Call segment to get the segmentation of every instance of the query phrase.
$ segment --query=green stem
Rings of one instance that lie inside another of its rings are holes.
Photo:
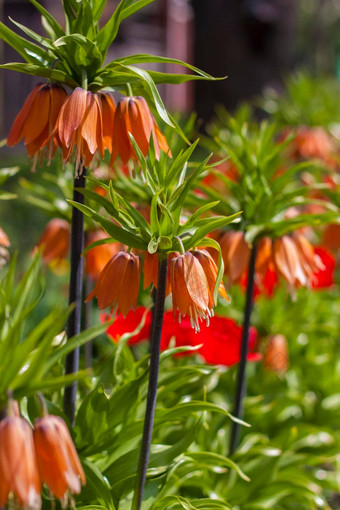
[[[237,377],[237,384],[233,416],[239,419],[243,418],[244,402],[244,397],[246,396],[247,388],[246,370],[247,362],[247,358],[249,347],[249,340],[250,322],[253,305],[253,293],[254,289],[255,267],[257,251],[257,246],[254,242],[251,253],[248,268],[248,275],[246,295],[246,302],[244,314],[241,347],[241,357]],[[234,453],[239,443],[240,431],[240,423],[232,422],[232,425],[230,441],[230,456]]]
[[[150,451],[156,401],[158,376],[159,372],[160,345],[163,321],[167,276],[167,258],[159,260],[158,281],[154,312],[153,329],[152,327],[150,342],[150,365],[149,382],[143,433],[139,460],[136,478],[135,490],[131,510],[140,510],[142,503]]]

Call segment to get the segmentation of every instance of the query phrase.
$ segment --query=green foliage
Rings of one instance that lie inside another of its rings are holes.
[[[285,91],[282,95],[270,89],[265,90],[263,99],[260,100],[260,104],[265,111],[269,113],[276,122],[281,126],[324,126],[331,129],[335,125],[340,122],[340,110],[338,98],[340,93],[339,83],[335,78],[313,77],[305,72],[300,72],[287,78]]]
[[[10,265],[1,278],[0,291],[0,367],[2,375],[0,385],[0,407],[4,408],[10,391],[16,399],[34,394],[39,391],[50,391],[62,388],[75,380],[85,378],[88,374],[84,372],[64,376],[56,371],[52,375],[52,371],[65,355],[76,347],[85,343],[104,331],[105,327],[101,325],[89,329],[65,343],[65,334],[63,330],[69,311],[63,307],[57,306],[32,329],[27,330],[26,321],[38,305],[45,291],[43,280],[39,277],[40,269],[40,257],[38,252],[34,257],[30,266],[17,284],[15,280],[16,256],[13,256]]]
[[[1,22],[0,27],[0,38],[8,44],[24,59],[24,63],[13,62],[0,65],[1,68],[38,76],[66,85],[74,89],[78,86],[89,89],[94,92],[105,87],[112,87],[121,92],[126,93],[128,84],[136,94],[142,93],[154,107],[166,124],[172,125],[171,121],[156,87],[156,83],[180,83],[193,79],[215,80],[215,78],[196,68],[179,60],[144,54],[120,58],[104,66],[109,46],[115,41],[121,22],[155,0],[122,0],[104,26],[99,28],[100,17],[106,4],[106,0],[95,1],[87,0],[80,2],[73,0],[64,0],[65,31],[46,9],[36,0],[29,0],[41,14],[42,24],[48,37],[43,37],[18,22],[11,20],[27,37],[21,37]],[[189,69],[193,74],[178,75],[169,73],[148,71],[137,65],[146,63],[175,63]]]
[[[251,243],[262,236],[277,237],[305,226],[317,226],[327,223],[340,221],[339,208],[326,201],[321,202],[310,197],[311,191],[319,191],[326,190],[328,186],[318,183],[309,186],[301,185],[298,179],[302,172],[308,171],[314,173],[322,168],[322,164],[312,161],[306,161],[289,164],[288,148],[291,141],[290,137],[280,141],[280,135],[275,124],[265,121],[259,124],[251,120],[249,109],[241,109],[233,119],[224,109],[219,109],[219,119],[209,128],[214,140],[205,140],[210,149],[215,148],[223,158],[228,157],[228,161],[238,176],[234,179],[217,170],[210,172],[217,182],[225,189],[224,193],[203,183],[198,187],[210,200],[220,200],[214,210],[229,214],[241,210],[242,216],[238,227],[245,232],[246,240]],[[292,217],[285,216],[288,210],[296,207],[299,212],[303,207],[312,204],[322,204],[326,211],[319,214],[303,214],[303,211]],[[193,196],[193,202],[197,205],[204,204],[206,199]]]

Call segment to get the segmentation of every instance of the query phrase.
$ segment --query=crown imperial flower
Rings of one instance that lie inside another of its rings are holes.
[[[156,153],[156,157],[159,158],[160,151],[169,152],[169,148],[166,140],[155,121],[144,98],[140,97],[124,97],[118,102],[114,118],[113,136],[111,162],[112,165],[117,158],[118,154],[125,165],[131,159],[137,159],[135,151],[129,137],[129,133],[133,136],[137,144],[145,157],[149,149],[150,138],[152,134]]]
[[[11,146],[19,143],[23,137],[29,157],[34,157],[34,165],[38,157],[43,155],[43,149],[47,150],[48,163],[50,163],[57,147],[57,141],[52,134],[60,111],[67,97],[67,94],[63,87],[54,83],[39,83],[28,96],[22,108],[15,119],[7,140],[7,145]]]
[[[68,429],[64,421],[59,416],[46,415],[35,420],[33,434],[36,453],[38,470],[42,481],[45,482],[54,495],[59,499],[65,500],[68,491],[72,494],[76,494],[80,493],[81,485],[86,483],[85,475],[80,462],[74,445]]]
[[[11,492],[19,505],[24,508],[35,509],[40,509],[41,505],[40,493],[41,487],[38,471],[34,447],[32,430],[28,422],[19,416],[10,414],[0,422],[0,506],[4,507]]]
[[[124,316],[129,312],[132,307],[136,307],[139,289],[140,271],[140,264],[139,257],[131,253],[120,251],[113,256],[106,265],[100,274],[94,288],[87,298],[86,303],[94,297],[97,297],[99,310],[110,306],[114,308],[118,307],[121,312]]]
[[[110,132],[115,105],[112,97],[106,93],[93,93],[78,86],[67,99],[61,108],[53,134],[57,136],[63,152],[63,158],[64,162],[70,161],[75,153],[75,162],[76,174],[81,173],[81,169],[82,165],[89,166],[97,152],[103,157],[105,149],[111,149],[112,143]]]
[[[211,296],[215,288],[209,288],[209,283],[203,268],[197,257],[194,256],[192,252],[187,252],[172,259],[170,265],[170,277],[172,292],[174,318],[178,309],[180,321],[182,315],[189,315],[192,326],[196,331],[200,331],[199,322],[204,318],[209,324],[209,319],[213,314]]]

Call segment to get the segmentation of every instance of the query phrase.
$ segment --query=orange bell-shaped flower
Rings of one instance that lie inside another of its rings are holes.
[[[42,256],[43,260],[46,264],[50,264],[52,262],[59,264],[67,257],[69,249],[70,227],[69,223],[65,220],[58,218],[54,218],[48,222],[37,244],[38,247],[42,246]]]
[[[280,238],[274,240],[273,245],[273,260],[276,271],[283,277],[291,288],[298,288],[302,286],[309,287],[311,286],[313,275],[317,270],[324,268],[321,259],[315,254],[313,246],[309,242],[303,235],[296,233],[292,235],[285,235]]]
[[[7,248],[10,246],[10,242],[8,237],[1,227],[0,228],[0,268],[9,260],[10,256],[9,257],[9,252]]]
[[[87,251],[85,255],[86,265],[86,273],[91,279],[96,279],[104,268],[113,255],[122,249],[122,244],[118,242],[103,244],[94,247]],[[89,233],[87,237],[87,245],[88,245],[101,240],[108,239],[108,235],[104,231],[98,230]]]
[[[271,370],[276,372],[280,375],[284,375],[287,370],[289,365],[289,361],[288,346],[285,336],[280,334],[276,334],[271,336],[266,347],[264,355],[264,366],[267,370]]]
[[[57,148],[57,140],[51,135],[53,131],[60,111],[67,97],[67,93],[62,86],[52,83],[43,84],[39,83],[29,95],[14,122],[7,140],[7,145],[11,146],[17,144],[23,137],[28,154],[30,157],[42,155],[43,148],[47,148],[47,155],[49,164]]]
[[[120,251],[111,258],[102,271],[99,276],[96,284],[93,290],[86,299],[86,303],[94,297],[97,297],[99,310],[108,307],[118,307],[121,312],[125,317],[132,307],[136,307],[139,290],[140,272],[140,264],[139,257],[131,253]]]
[[[150,138],[152,134],[156,153],[156,157],[159,158],[160,150],[170,154],[167,142],[156,123],[151,113],[146,101],[143,97],[124,97],[118,102],[114,118],[113,137],[111,161],[112,165],[117,158],[118,154],[125,165],[131,159],[137,159],[135,151],[129,137],[129,133],[133,136],[137,144],[144,156],[148,153]]]
[[[200,331],[199,321],[205,319],[209,324],[209,318],[213,315],[212,306],[211,295],[213,295],[214,287],[210,288],[206,275],[202,266],[198,259],[194,256],[192,252],[187,252],[172,259],[170,265],[170,280],[171,282],[174,318],[178,309],[180,315],[189,315],[192,327],[197,331]]]
[[[0,506],[4,507],[10,494],[14,496],[17,502],[20,507],[39,510],[41,506],[41,500],[40,496],[41,486],[34,447],[32,430],[28,422],[19,416],[10,414],[0,422]]]
[[[221,248],[224,265],[224,271],[228,278],[228,282],[232,285],[240,280],[243,274],[247,270],[250,254],[250,249],[244,238],[244,233],[241,231],[226,231],[218,240]]]
[[[72,494],[76,494],[80,493],[81,485],[86,483],[86,478],[77,453],[68,429],[64,421],[58,416],[47,415],[35,420],[33,434],[38,468],[41,480],[46,484],[54,495],[59,499],[65,500],[68,491]]]
[[[76,174],[81,173],[83,165],[88,167],[97,152],[103,157],[105,148],[110,148],[111,144],[109,133],[110,124],[110,120],[113,116],[114,104],[113,99],[108,95],[101,93],[93,93],[78,86],[67,99],[64,103],[58,117],[56,127],[53,134],[58,137],[60,147],[62,147],[64,163],[70,161],[75,153],[75,162]]]
[[[206,250],[200,249],[192,252],[192,253],[199,261],[203,269],[208,282],[209,294],[210,299],[209,304],[209,308],[213,308],[216,304],[214,298],[214,291],[218,272],[218,268],[210,253]],[[229,303],[230,299],[225,289],[223,282],[221,281],[218,292],[219,292],[220,296],[227,300]]]

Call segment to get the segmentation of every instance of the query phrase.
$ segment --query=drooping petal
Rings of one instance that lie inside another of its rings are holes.
[[[17,144],[23,137],[23,132],[26,120],[27,120],[31,107],[35,100],[37,95],[40,90],[44,85],[43,83],[40,83],[35,86],[33,90],[26,99],[22,108],[15,119],[8,137],[7,140],[7,145],[10,146]]]
[[[77,87],[68,98],[67,98],[62,107],[57,121],[59,138],[61,142],[66,148],[70,147],[74,133],[80,126],[84,118],[87,102],[87,91],[79,87]]]

